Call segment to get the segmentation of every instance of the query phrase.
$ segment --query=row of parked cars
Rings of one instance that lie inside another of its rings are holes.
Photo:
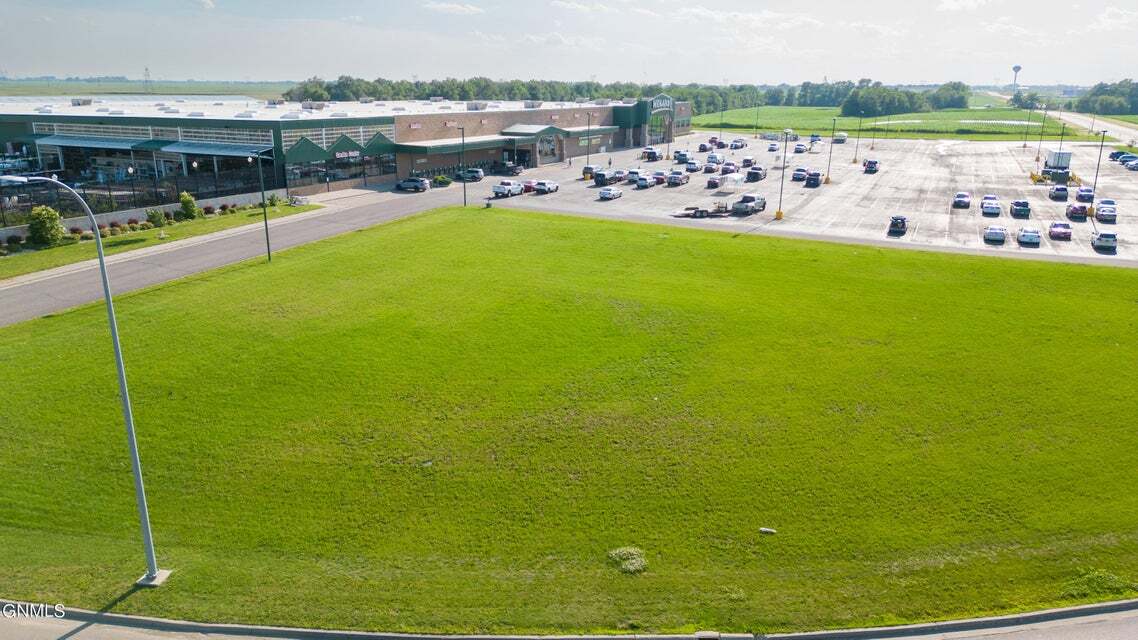
[[[1098,250],[1113,251],[1117,246],[1117,233],[1095,229],[1091,236],[1091,246]],[[1117,202],[1113,199],[1104,199],[1099,202],[1094,215],[1099,222],[1117,223]],[[980,213],[985,216],[1001,216],[1003,209],[999,196],[993,194],[986,194],[980,202]],[[1052,240],[1071,240],[1073,231],[1070,222],[1056,221],[1049,225],[1047,235]],[[1002,225],[990,225],[985,228],[983,235],[985,242],[1003,244],[1009,236],[1008,228]],[[1015,236],[1020,245],[1040,245],[1043,235],[1038,228],[1024,227]],[[1009,204],[1008,210],[1010,217],[1028,219],[1031,215],[1031,206],[1029,200],[1017,199]],[[1067,206],[1065,215],[1073,221],[1085,221],[1090,213],[1089,205],[1076,202]],[[966,192],[958,192],[953,196],[952,208],[971,208],[971,195]],[[1083,202],[1094,202],[1093,190],[1080,188],[1076,197]],[[890,233],[904,232],[905,221],[891,220]],[[1056,195],[1056,187],[1052,187],[1049,193],[1049,199],[1066,201],[1066,187],[1062,187],[1062,194]]]
[[[1110,160],[1118,162],[1131,171],[1138,171],[1138,154],[1125,151],[1114,151],[1108,156]]]

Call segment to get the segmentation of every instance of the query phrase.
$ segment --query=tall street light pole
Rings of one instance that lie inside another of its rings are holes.
[[[1061,131],[1058,151],[1062,151],[1065,134],[1065,128],[1066,124],[1064,121],[1061,125]]]
[[[1040,130],[1039,141],[1036,154],[1035,161],[1039,162],[1041,155],[1041,147],[1045,129],[1048,105],[1044,104],[1043,107],[1043,116]]]
[[[145,575],[136,582],[137,586],[149,587],[160,586],[168,577],[171,571],[158,569],[155,555],[140,461],[137,445],[132,410],[118,332],[111,291],[97,219],[81,196],[69,186],[52,178],[40,176],[0,176],[0,184],[7,183],[47,182],[65,190],[78,200],[93,229],[105,302],[116,365],[120,396],[134,480],[137,505],[147,568]]]
[[[1027,142],[1029,130],[1035,107],[1034,102],[1031,106],[1027,120],[1024,126],[1024,133],[1022,149],[1027,149]]]
[[[1100,145],[1093,184],[1092,189],[1092,193],[1095,200],[1097,201],[1097,183],[1105,139],[1105,136],[1108,130],[1102,130],[1100,133]],[[1092,216],[1094,208],[1092,205]]]
[[[266,247],[267,260],[271,263],[271,248],[267,215],[267,204],[265,191],[261,152],[257,152],[257,167],[259,176],[261,199]],[[253,157],[247,157],[247,162],[251,165],[253,161]]]
[[[859,120],[856,140],[855,143],[855,153],[854,157],[852,161],[855,165],[858,161],[858,151],[860,143],[860,138],[862,126],[862,122],[864,117],[864,111],[859,111]]]
[[[832,120],[832,128],[826,173],[824,180],[826,184],[830,184],[830,170],[832,162],[832,158],[834,143],[834,138],[836,131],[836,116]]]
[[[591,153],[591,119],[592,113],[587,111],[587,121],[586,144],[586,165],[590,165]]]
[[[783,157],[782,162],[782,174],[780,182],[779,203],[775,216],[776,220],[781,220],[783,217],[783,213],[782,206],[787,164],[786,165],[787,149],[786,149],[789,139],[789,134],[791,133],[791,129],[787,128],[784,132]]]
[[[464,173],[465,166],[464,162],[465,142],[465,127],[458,127],[461,136],[460,151],[460,176],[462,176],[463,192],[463,206],[467,207],[467,179]]]

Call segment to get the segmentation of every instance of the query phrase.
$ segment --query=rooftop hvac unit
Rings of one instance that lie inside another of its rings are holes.
[[[293,112],[288,112],[281,115],[279,119],[300,119],[302,114],[300,112],[292,111]]]
[[[439,108],[439,110],[450,110],[453,108],[449,105],[440,105]]]
[[[71,106],[86,106],[92,104],[92,99],[88,98],[71,98]]]
[[[113,109],[108,112],[109,115],[123,115],[127,113],[127,111],[120,109]]]
[[[359,102],[363,104],[366,104],[374,102],[374,98],[366,96],[364,96],[359,98]]]
[[[443,97],[437,96],[433,96],[429,98],[429,102],[442,102],[447,100]]]
[[[188,113],[188,117],[205,117],[206,113],[201,111],[195,111]]]
[[[392,111],[400,111],[398,112],[406,111],[405,107],[397,106],[392,108]]]
[[[479,111],[486,110],[487,106],[487,102],[481,101],[466,101],[466,107],[467,111]]]
[[[110,108],[106,107],[100,107],[96,109],[96,112],[108,112]]]
[[[282,98],[273,98],[275,99],[270,99],[266,101],[266,105],[282,105],[287,102]]]
[[[528,100],[523,102],[523,107],[526,109],[534,109],[539,108],[543,105],[543,101]]]
[[[224,106],[224,103],[222,102],[212,102],[213,106]]]
[[[245,112],[240,112],[234,115],[237,118],[253,118],[256,112],[244,111]]]
[[[387,106],[385,102],[376,102],[375,101],[374,106],[381,107]]]
[[[180,113],[180,109],[172,107],[168,108],[163,111],[168,114],[175,114]]]
[[[323,110],[327,104],[325,102],[311,101],[305,101],[301,103],[302,109],[315,110]]]
[[[153,105],[156,107],[164,107],[166,106],[164,102],[158,102]]]
[[[600,106],[606,106],[610,104],[611,100],[607,99],[597,99],[593,101],[593,103]]]
[[[589,102],[589,98],[583,97],[577,97],[579,98],[575,98],[575,102],[579,104],[581,104]]]
[[[349,114],[346,112],[333,112],[330,117],[348,117]]]

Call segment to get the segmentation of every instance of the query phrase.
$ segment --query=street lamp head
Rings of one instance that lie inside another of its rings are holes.
[[[53,181],[57,181],[58,180],[58,176],[57,174],[53,174],[50,176]]]
[[[133,166],[128,166],[127,168],[127,172],[128,174],[132,174],[136,171],[135,170]]]
[[[793,131],[793,130],[789,128],[787,128],[783,130],[785,134],[789,135],[794,132]]]
[[[253,160],[254,159],[250,156],[248,157],[247,158],[247,162],[248,164],[252,164]]]
[[[198,163],[195,159],[195,161],[192,161],[191,164],[192,168],[196,169],[198,167]]]

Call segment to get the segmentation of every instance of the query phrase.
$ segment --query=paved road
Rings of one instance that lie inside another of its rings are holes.
[[[977,631],[918,636],[922,640],[1132,640],[1138,637],[1138,610],[1015,627]],[[0,637],[12,640],[236,640],[268,640],[268,636],[230,635],[155,631],[111,625],[85,623],[63,619],[0,619]],[[364,635],[357,634],[356,639]]]
[[[145,249],[117,254],[108,257],[108,269],[114,293],[122,293],[264,255],[263,225],[252,224],[237,228]],[[450,189],[417,194],[406,194],[357,190],[333,193],[323,198],[326,208],[270,221],[270,232],[273,249],[278,250],[297,246],[342,233],[367,227],[445,204],[453,204],[460,193]],[[102,295],[96,261],[90,261],[0,281],[0,327],[101,299]]]
[[[1138,126],[1123,124],[1117,121],[1105,121],[1099,118],[1077,113],[1062,113],[1061,118],[1069,123],[1082,128],[1091,129],[1098,131],[1106,130],[1109,137],[1113,137],[1126,144],[1131,144],[1138,140]]]

